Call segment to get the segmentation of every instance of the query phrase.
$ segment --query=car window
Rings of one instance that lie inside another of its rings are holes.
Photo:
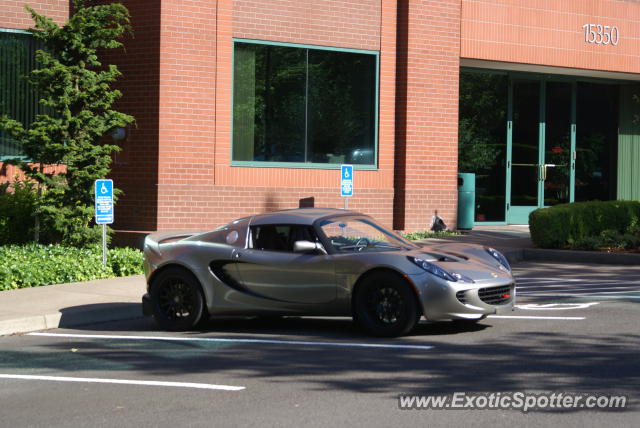
[[[305,241],[318,242],[314,229],[308,226],[296,225],[260,225],[258,226],[251,226],[251,247],[257,249],[271,251],[293,252],[294,243],[297,241]]]
[[[345,253],[356,252],[385,251],[404,248],[413,245],[386,231],[380,226],[376,224],[371,220],[366,218],[338,218],[323,221],[319,226],[336,251]]]

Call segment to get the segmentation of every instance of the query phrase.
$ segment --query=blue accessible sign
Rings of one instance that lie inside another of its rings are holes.
[[[349,197],[353,196],[353,165],[341,165],[341,197]]]
[[[95,180],[95,220],[97,224],[112,224],[114,221],[113,187],[113,181],[110,179]]]

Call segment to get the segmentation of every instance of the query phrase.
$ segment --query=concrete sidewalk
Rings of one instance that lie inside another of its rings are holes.
[[[142,317],[141,299],[146,287],[144,277],[140,275],[128,277],[5,291],[0,291],[0,335],[14,334],[51,328],[70,327],[108,321],[131,319]],[[630,264],[640,267],[640,254],[612,254],[593,252],[553,250],[542,250],[533,248],[527,226],[476,226],[471,232],[460,235],[439,239],[426,240],[422,242],[442,242],[453,241],[485,245],[493,247],[504,253],[512,264],[522,260],[545,260],[559,262]]]
[[[0,335],[19,333],[59,327],[69,327],[106,321],[129,319],[141,317],[141,297],[146,291],[144,275],[133,276],[83,282],[4,291],[0,291]]]

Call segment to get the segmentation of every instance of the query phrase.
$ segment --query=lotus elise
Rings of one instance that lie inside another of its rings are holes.
[[[143,297],[143,313],[154,318],[159,327],[169,330],[188,330],[212,316],[349,316],[367,332],[379,336],[398,336],[408,334],[422,317],[431,321],[452,320],[463,323],[475,323],[489,315],[513,310],[516,290],[510,266],[504,255],[492,248],[460,243],[415,244],[382,226],[369,216],[350,210],[308,208],[273,212],[242,218],[205,233],[159,232],[147,236],[144,245],[144,264],[148,291]]]

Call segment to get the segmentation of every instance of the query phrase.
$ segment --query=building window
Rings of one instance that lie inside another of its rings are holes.
[[[271,166],[275,163],[286,163],[296,166],[323,167],[345,163],[370,166],[376,166],[377,110],[377,53],[347,51],[235,41],[234,46],[233,149],[232,159],[235,164],[243,164]]]
[[[25,126],[29,126],[40,109],[37,95],[25,78],[35,67],[35,53],[38,43],[30,33],[21,31],[0,29],[0,115],[4,114],[23,123]],[[0,129],[0,159],[17,156],[21,154],[18,144]]]

